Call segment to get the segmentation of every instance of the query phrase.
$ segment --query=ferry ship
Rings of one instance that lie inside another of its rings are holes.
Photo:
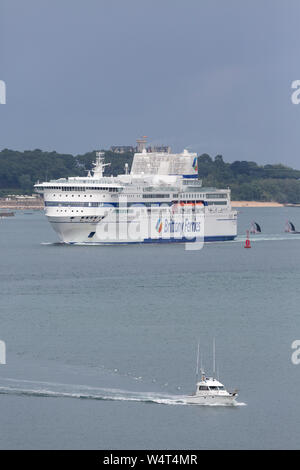
[[[44,197],[45,215],[57,234],[60,241],[67,244],[119,244],[124,243],[205,242],[233,240],[237,234],[237,212],[231,208],[230,189],[204,188],[198,177],[197,154],[185,150],[180,154],[171,153],[170,149],[162,151],[148,151],[144,145],[135,153],[130,173],[126,164],[123,174],[116,176],[104,176],[105,167],[110,164],[104,162],[104,152],[97,152],[93,169],[84,177],[69,177],[36,184],[34,189]]]

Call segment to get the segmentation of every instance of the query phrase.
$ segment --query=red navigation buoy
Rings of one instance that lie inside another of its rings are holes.
[[[251,245],[249,237],[249,232],[247,229],[247,235],[245,243],[244,248],[251,248]]]

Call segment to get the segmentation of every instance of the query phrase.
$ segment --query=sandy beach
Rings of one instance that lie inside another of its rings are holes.
[[[232,207],[282,207],[285,205],[275,202],[268,202],[250,201],[231,201]]]
[[[0,199],[0,208],[2,209],[19,210],[17,209],[23,210],[30,209],[36,210],[40,210],[44,207],[42,198],[40,199],[29,201],[7,201],[3,199]],[[248,201],[231,201],[232,207],[237,207],[235,208],[242,207],[282,207],[285,205],[275,202],[270,202]]]
[[[0,209],[11,210],[42,210],[44,206],[42,198],[38,198],[29,200],[7,200],[3,198],[4,199],[0,199]]]

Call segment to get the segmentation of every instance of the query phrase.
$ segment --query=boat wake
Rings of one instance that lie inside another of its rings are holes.
[[[126,390],[91,387],[80,385],[62,384],[47,382],[39,382],[23,380],[7,379],[1,379],[0,386],[0,394],[5,395],[9,395],[35,397],[64,398],[83,399],[105,401],[121,401],[149,403],[167,405],[190,405],[186,396],[182,395],[174,395],[149,392],[131,392]],[[246,403],[237,403],[233,406],[244,406]],[[209,404],[204,406],[229,406],[227,405],[221,405]]]
[[[300,236],[288,235],[262,235],[264,236],[258,235],[254,235],[252,236],[251,237],[251,244],[252,242],[263,241],[277,241],[296,240],[300,240]],[[246,238],[245,236],[237,236],[237,238],[229,243],[240,243],[245,242]]]
[[[251,235],[251,242],[264,241],[281,241],[300,240],[300,234],[297,232],[290,234],[273,234],[265,235],[257,234]],[[99,243],[95,242],[83,243],[68,244],[61,242],[41,242],[41,245],[48,246],[59,246],[63,247],[82,246],[107,246],[121,247],[128,246],[135,246],[140,243],[123,243],[119,244],[109,243]],[[243,235],[238,235],[234,240],[228,241],[212,241],[205,242],[205,245],[215,245],[226,244],[243,243],[246,241],[246,237]],[[157,246],[157,243],[148,244],[148,245]],[[175,244],[174,245],[182,245],[181,243]]]

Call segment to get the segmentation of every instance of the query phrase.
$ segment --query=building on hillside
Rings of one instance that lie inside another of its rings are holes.
[[[132,146],[111,146],[110,149],[113,153],[123,154],[126,153],[134,153],[136,150],[136,148]]]

